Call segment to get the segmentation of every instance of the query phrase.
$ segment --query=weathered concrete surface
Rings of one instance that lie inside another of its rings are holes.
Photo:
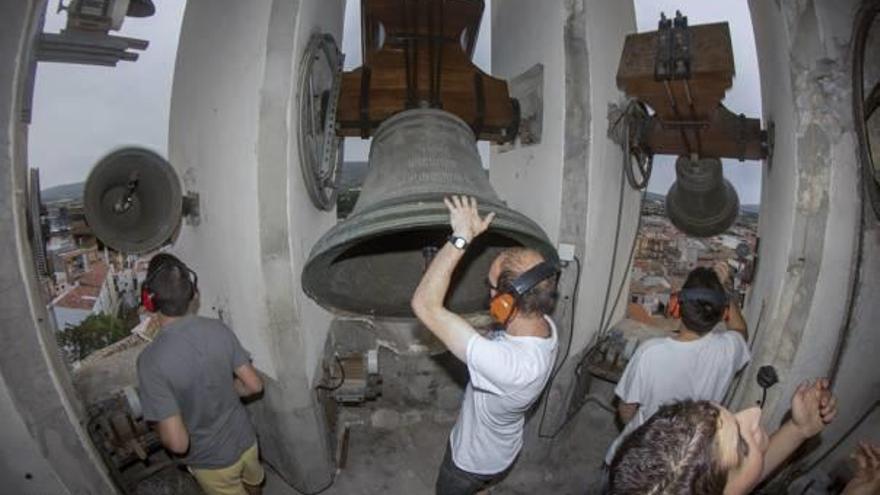
[[[765,120],[775,122],[775,145],[770,166],[764,169],[760,226],[760,265],[750,298],[748,318],[753,335],[754,357],[733,400],[734,408],[752,404],[762,392],[753,379],[759,366],[773,363],[783,381],[769,392],[764,423],[773,428],[788,411],[792,392],[802,379],[831,375],[840,403],[840,416],[822,437],[809,461],[824,453],[879,397],[880,368],[870,366],[880,346],[876,336],[877,300],[877,272],[876,222],[862,223],[861,183],[852,115],[850,47],[853,16],[860,2],[810,0],[794,2],[750,2],[760,64]],[[847,454],[842,446],[830,458]]]
[[[28,93],[25,82],[30,69],[31,40],[45,9],[46,1],[20,2],[7,1],[0,4],[0,144],[0,254],[0,337],[0,414],[4,419],[0,434],[0,477],[3,481],[3,490],[12,493],[110,493],[115,490],[81,426],[81,407],[73,395],[69,376],[57,351],[52,328],[37,286],[31,247],[26,232],[27,126],[20,122],[22,94]]]
[[[290,483],[302,492],[316,492],[332,482],[333,467],[325,422],[312,390],[330,322],[330,315],[305,297],[299,283],[301,268],[314,241],[335,222],[335,212],[319,212],[310,203],[302,182],[297,147],[297,80],[300,58],[312,33],[329,32],[341,41],[343,1],[305,2],[286,0],[259,3],[188,1],[184,19],[173,87],[169,159],[182,174],[187,188],[200,194],[202,216],[200,225],[184,227],[174,249],[200,274],[203,313],[223,317],[253,354],[255,366],[266,375],[265,397],[250,406],[261,441],[263,457]]]
[[[334,484],[325,493],[329,495],[417,494],[434,494],[434,485],[451,429],[457,417],[467,376],[465,366],[448,352],[435,356],[398,354],[382,348],[379,354],[379,365],[384,379],[382,395],[378,399],[356,407],[342,407],[339,416],[340,429],[347,425],[349,429],[349,448],[345,466],[337,475]],[[615,434],[611,414],[588,405],[545,457],[533,459],[521,455],[508,478],[491,491],[498,494],[594,493],[605,448]],[[334,328],[350,335],[355,328]]]

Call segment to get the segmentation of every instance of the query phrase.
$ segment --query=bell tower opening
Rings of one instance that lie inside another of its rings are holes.
[[[699,145],[711,150],[711,138],[682,126],[680,132],[683,140],[690,138],[690,155],[658,154],[642,160],[641,167],[632,164],[633,176],[625,187],[643,188],[637,233],[629,246],[629,271],[624,279],[608,281],[610,308],[602,327],[596,362],[607,362],[605,357],[614,355],[620,372],[638,345],[647,338],[666,335],[678,328],[679,322],[669,314],[670,299],[681,287],[690,271],[698,266],[710,267],[721,264],[730,275],[729,288],[735,302],[748,306],[751,283],[758,265],[758,228],[763,164],[760,159],[746,157],[746,143],[736,144],[737,133],[730,134],[729,140],[744,156],[722,152],[723,159],[699,157]],[[754,38],[748,6],[744,4],[719,11],[695,2],[651,2],[636,0],[635,11],[639,32],[656,31],[662,12],[674,23],[673,14],[678,11],[687,16],[686,23],[696,28],[726,21],[731,47],[733,82],[722,103],[722,111],[730,114],[736,124],[747,117],[761,119],[761,94]],[[696,70],[696,59],[709,48],[691,35],[691,70]],[[757,122],[766,130],[769,124]],[[610,314],[622,314],[622,320]]]

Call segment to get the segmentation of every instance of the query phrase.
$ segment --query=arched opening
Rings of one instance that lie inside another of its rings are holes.
[[[670,296],[679,290],[689,272],[697,266],[726,265],[730,272],[732,293],[741,304],[745,303],[757,263],[758,221],[762,175],[762,162],[753,160],[722,159],[723,175],[733,186],[739,197],[739,212],[734,223],[723,232],[707,237],[694,237],[677,228],[670,219],[667,209],[667,195],[676,180],[676,156],[658,155],[653,157],[653,166],[642,199],[641,218],[637,234],[631,247],[632,265],[627,286],[611,292],[615,308],[626,306],[625,319],[610,328],[616,338],[623,337],[620,345],[630,344],[626,353],[634,351],[638,343],[649,337],[666,335],[678,327],[679,322],[668,315]],[[728,22],[735,66],[734,82],[722,102],[732,112],[754,118],[761,118],[761,94],[754,38],[748,5],[731,5],[721,9],[696,2],[654,2],[636,0],[635,11],[639,31],[655,31],[661,11],[671,18],[677,10],[686,15],[689,26],[719,22]],[[614,346],[608,352],[624,352]]]
[[[81,13],[78,6],[67,5],[67,10],[56,9],[55,3],[46,2],[41,39],[36,47],[36,66],[28,138],[30,233],[42,301],[66,368],[56,372],[70,374],[82,425],[118,487],[128,493],[148,493],[157,486],[147,479],[159,474],[159,479],[175,472],[173,459],[164,452],[157,437],[138,415],[135,363],[138,353],[147,345],[156,328],[142,319],[138,290],[152,252],[142,256],[121,253],[100,242],[84,215],[84,185],[91,168],[105,156],[120,148],[137,146],[167,157],[171,89],[185,0],[163,2],[152,16],[140,17],[117,16],[108,35],[89,31],[96,17],[75,17]],[[176,486],[177,490],[187,490],[186,477]],[[76,40],[94,40],[95,45],[77,44]]]

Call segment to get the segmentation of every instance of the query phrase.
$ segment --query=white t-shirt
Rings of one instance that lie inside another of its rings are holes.
[[[557,331],[552,319],[544,316],[552,334],[548,338],[513,336],[498,331],[492,340],[475,334],[467,343],[466,358],[470,379],[466,389],[459,417],[450,435],[452,458],[456,466],[471,473],[489,475],[504,471],[515,459],[521,449],[525,414],[541,393],[548,379],[555,360],[557,345]]]
[[[727,330],[723,322],[698,340],[684,342],[668,337],[650,339],[641,344],[627,366],[615,390],[616,395],[624,402],[641,404],[636,413],[610,447],[604,459],[610,465],[616,451],[623,439],[650,418],[663,404],[687,399],[722,401],[733,376],[749,362],[750,356],[747,344],[739,332]]]

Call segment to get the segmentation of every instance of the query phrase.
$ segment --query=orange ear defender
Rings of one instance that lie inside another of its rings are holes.
[[[674,293],[670,295],[668,303],[666,312],[667,316],[676,319],[680,319],[680,304],[679,297],[678,293]]]
[[[520,298],[540,282],[558,273],[559,269],[555,263],[545,261],[531,268],[519,276],[508,286],[499,289],[499,293],[491,299],[489,308],[491,317],[503,325],[507,324],[517,312],[517,305]]]

